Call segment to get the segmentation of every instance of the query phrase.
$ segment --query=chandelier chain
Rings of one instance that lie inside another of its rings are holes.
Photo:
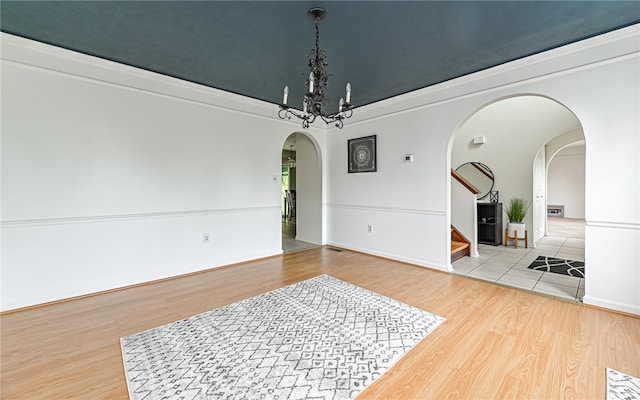
[[[315,39],[315,46],[317,52],[319,48],[319,19],[316,18],[315,23],[316,36]]]

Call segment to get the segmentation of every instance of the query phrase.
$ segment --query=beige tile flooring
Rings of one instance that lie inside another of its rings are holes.
[[[535,292],[577,302],[581,302],[584,295],[584,279],[546,272],[532,270],[527,268],[539,255],[575,260],[584,262],[584,220],[577,220],[558,218],[548,218],[548,235],[534,248],[526,249],[501,246],[479,245],[480,258],[465,257],[453,263],[454,273],[466,276]],[[283,220],[282,225],[282,244],[283,252],[287,253],[318,246],[311,243],[295,240],[295,221]]]
[[[478,279],[497,283],[572,301],[581,302],[584,295],[584,278],[573,277],[554,273],[538,271],[526,268],[539,256],[547,256],[580,261],[584,261],[584,220],[569,220],[563,221],[559,218],[548,218],[548,235],[542,239],[536,247],[525,249],[520,246],[517,250],[511,245],[507,247],[502,246],[479,245],[479,257],[465,257],[453,263],[454,273]]]
[[[282,245],[283,253],[287,253],[314,247],[317,247],[318,245],[298,240],[295,239],[296,231],[296,222],[287,219],[283,219],[282,226]]]

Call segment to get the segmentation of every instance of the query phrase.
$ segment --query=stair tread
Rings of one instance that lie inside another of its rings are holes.
[[[470,245],[464,237],[457,231],[453,225],[451,227],[451,263],[466,256],[470,256]]]
[[[455,241],[451,241],[451,251],[453,252],[461,250],[469,247],[469,244],[467,243]]]

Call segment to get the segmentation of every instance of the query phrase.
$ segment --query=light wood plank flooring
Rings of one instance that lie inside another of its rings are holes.
[[[603,399],[605,392],[605,366],[640,377],[640,319],[571,303],[450,274],[347,251],[337,252],[326,247],[307,250],[218,269],[199,274],[1,316],[1,387],[3,399],[127,399],[127,392],[120,351],[119,338],[325,273],[445,317],[447,321],[421,342],[387,373],[360,395],[359,399]]]

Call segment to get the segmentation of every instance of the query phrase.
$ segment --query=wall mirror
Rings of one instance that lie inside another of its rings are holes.
[[[458,173],[473,185],[480,191],[477,195],[477,199],[483,199],[488,195],[493,188],[494,182],[494,176],[490,168],[484,164],[479,162],[468,162],[458,167],[455,171]]]

